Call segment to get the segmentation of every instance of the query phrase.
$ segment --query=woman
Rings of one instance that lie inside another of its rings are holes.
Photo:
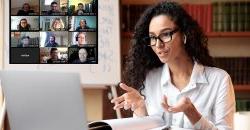
[[[235,98],[233,86],[229,75],[223,70],[214,67],[212,58],[209,54],[207,47],[207,38],[202,31],[201,27],[188,14],[180,5],[174,2],[168,2],[164,1],[146,10],[136,25],[128,60],[125,72],[125,79],[126,84],[121,83],[119,86],[127,92],[119,97],[112,100],[111,102],[115,103],[114,109],[124,108],[125,109],[131,109],[137,117],[156,115],[162,116],[168,126],[195,129],[208,130],[212,129],[233,130],[233,115],[235,111]]]
[[[85,19],[83,19],[79,21],[79,25],[76,29],[76,31],[85,31],[86,29],[90,29],[88,25],[87,27],[87,23]]]
[[[31,27],[26,18],[22,18],[19,23],[17,29],[17,30],[22,31],[27,31],[31,30]]]
[[[50,31],[64,31],[65,29],[64,23],[63,22],[61,18],[55,18],[52,23],[50,29]]]

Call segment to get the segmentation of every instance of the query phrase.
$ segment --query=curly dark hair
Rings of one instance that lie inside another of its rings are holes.
[[[124,74],[125,82],[128,85],[133,87],[141,92],[145,87],[143,83],[146,77],[147,73],[151,70],[155,68],[161,67],[164,63],[162,63],[154,52],[151,47],[147,46],[149,41],[145,41],[145,37],[149,37],[149,25],[152,18],[159,15],[165,15],[170,17],[172,21],[176,24],[182,34],[185,34],[187,38],[186,40],[185,49],[189,57],[193,59],[199,63],[205,66],[214,66],[213,60],[209,53],[207,46],[207,42],[208,40],[202,29],[194,19],[183,9],[181,5],[175,2],[164,1],[159,3],[148,8],[143,14],[140,18],[136,25],[132,40],[131,41],[132,45],[129,51],[128,57]]]

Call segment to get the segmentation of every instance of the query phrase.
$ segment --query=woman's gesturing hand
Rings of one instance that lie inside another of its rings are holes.
[[[198,121],[200,120],[201,116],[201,115],[197,110],[191,101],[188,97],[184,97],[180,98],[180,99],[175,105],[171,106],[170,107],[167,100],[167,96],[164,95],[163,99],[162,106],[163,107],[165,111],[175,113],[180,112],[184,112],[184,113],[188,118],[191,122],[193,124],[194,124]]]
[[[145,104],[143,96],[141,96],[141,94],[135,89],[126,85],[127,84],[121,83],[119,85],[122,89],[126,91],[124,94],[118,97],[111,100],[111,103],[115,103],[114,109],[116,110],[117,109],[124,108],[125,110],[130,109],[133,111],[138,110],[145,107]]]

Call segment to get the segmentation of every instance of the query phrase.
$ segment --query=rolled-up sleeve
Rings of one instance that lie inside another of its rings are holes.
[[[218,90],[217,95],[213,109],[214,121],[211,121],[205,118],[206,117],[201,117],[201,118],[198,122],[194,124],[194,128],[196,129],[203,130],[233,130],[233,124],[235,109],[235,98],[234,89],[232,84],[231,79],[229,75],[227,75],[223,80],[220,85]]]

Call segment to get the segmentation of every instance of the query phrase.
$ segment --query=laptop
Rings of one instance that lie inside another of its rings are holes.
[[[1,83],[6,100],[7,113],[10,125],[11,130],[87,130],[87,122],[85,118],[84,103],[83,95],[82,90],[80,86],[80,78],[79,74],[74,73],[54,72],[32,71],[0,71],[0,75]]]

